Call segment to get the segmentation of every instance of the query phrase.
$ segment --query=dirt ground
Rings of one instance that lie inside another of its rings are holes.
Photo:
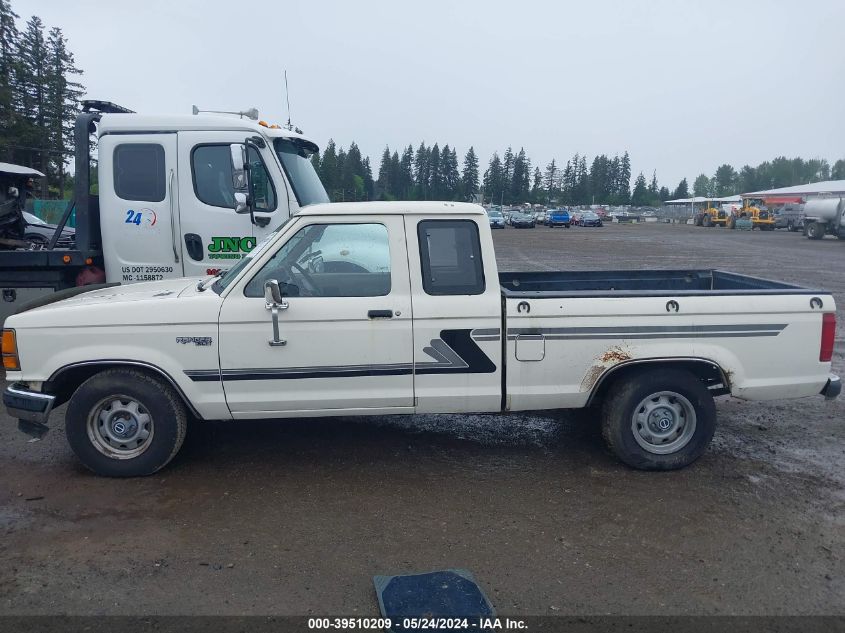
[[[711,450],[690,469],[669,473],[638,473],[619,464],[605,449],[594,427],[569,414],[345,419],[194,424],[183,449],[171,465],[156,477],[112,481],[91,475],[76,462],[64,438],[62,410],[52,417],[54,430],[41,442],[29,442],[5,413],[0,424],[0,614],[223,614],[378,615],[371,576],[460,567],[472,571],[500,614],[845,614],[845,399],[829,403],[820,398],[755,404],[724,398],[718,403],[719,425]],[[494,235],[501,269],[720,268],[825,288],[837,297],[840,324],[834,370],[845,372],[845,243],[832,239],[812,243],[799,234],[740,232],[676,224],[561,229],[503,230]]]

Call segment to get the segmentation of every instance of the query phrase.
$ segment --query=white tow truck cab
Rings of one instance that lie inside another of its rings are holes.
[[[76,249],[58,249],[54,243],[41,250],[0,251],[0,281],[4,298],[0,319],[20,308],[16,289],[40,288],[44,294],[95,283],[131,283],[209,274],[232,266],[262,239],[300,209],[310,204],[328,202],[328,197],[309,159],[318,146],[297,132],[234,116],[212,115],[161,116],[137,114],[110,103],[86,101],[85,110],[77,119],[75,133],[75,194],[56,232],[61,230],[73,212],[76,220]],[[95,191],[89,167],[93,153],[91,138],[97,145],[97,178]]]
[[[266,237],[223,276],[172,280],[94,290],[10,316],[3,334],[3,357],[10,385],[3,397],[8,410],[29,432],[43,432],[52,407],[69,400],[65,423],[68,440],[83,463],[100,474],[118,476],[149,474],[164,466],[177,452],[184,437],[188,412],[198,419],[246,419],[379,414],[498,412],[591,407],[612,450],[628,465],[648,470],[687,466],[705,451],[715,429],[714,395],[727,394],[754,400],[838,395],[841,381],[830,373],[836,307],[829,293],[720,271],[609,271],[528,273],[498,271],[488,219],[480,206],[456,203],[373,203],[309,205]]]

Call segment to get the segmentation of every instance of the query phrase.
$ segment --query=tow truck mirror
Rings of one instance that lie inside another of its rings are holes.
[[[249,183],[248,179],[246,149],[245,145],[241,144],[230,144],[230,150],[233,169],[232,173],[233,187],[235,191],[247,191]]]
[[[247,194],[243,192],[234,192],[234,199],[235,203],[234,205],[234,209],[236,213],[241,214],[250,213]]]

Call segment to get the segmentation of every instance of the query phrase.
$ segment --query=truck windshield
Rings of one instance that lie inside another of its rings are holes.
[[[248,253],[230,269],[222,273],[212,286],[212,290],[216,293],[219,294],[239,275],[240,271],[248,265],[251,259],[259,255],[265,250],[276,235],[290,220],[289,217],[258,243],[253,250]]]
[[[313,166],[310,159],[316,148],[312,143],[300,139],[282,138],[277,138],[274,143],[275,149],[279,157],[300,207],[313,204],[329,202],[329,198],[322,183]]]

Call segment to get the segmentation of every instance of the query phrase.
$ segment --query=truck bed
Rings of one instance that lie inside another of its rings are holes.
[[[800,294],[819,294],[823,292],[786,283],[723,271],[710,269],[702,270],[553,271],[549,272],[500,272],[499,277],[503,295],[508,298],[602,297],[615,296],[645,297],[670,295],[703,296]]]

